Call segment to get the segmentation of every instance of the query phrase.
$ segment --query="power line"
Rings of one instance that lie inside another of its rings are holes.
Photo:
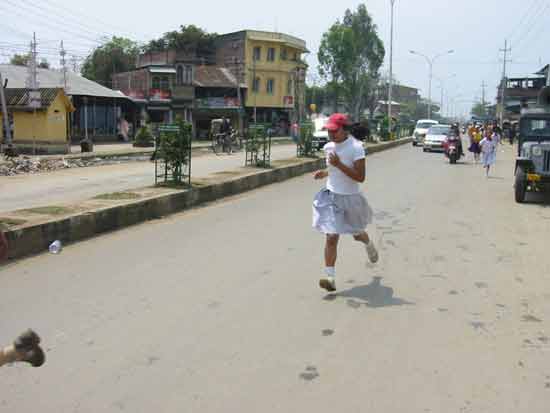
[[[537,25],[534,20],[533,20],[524,34],[516,43],[516,48],[521,50],[521,46],[522,47],[525,40],[529,39],[529,34],[532,32],[533,28],[537,26]],[[550,8],[550,4],[546,4],[544,8],[541,8],[541,11],[535,16],[535,20],[537,17],[542,19],[538,23],[542,22],[543,29],[546,25],[546,21],[544,20],[544,16],[549,9]]]
[[[53,25],[41,20],[36,18],[37,12],[30,15],[19,12],[18,11],[10,10],[10,12],[18,16],[27,20],[29,18],[33,19],[41,25],[49,28],[57,32],[63,32],[76,37],[87,40],[99,45],[103,43],[97,39],[93,39],[76,32],[69,30],[63,28],[58,25]],[[5,4],[6,3],[0,3],[0,7]],[[6,12],[5,11],[0,9],[0,11]],[[10,0],[3,0],[8,1]]]
[[[81,32],[87,32],[91,35],[100,37],[97,32],[90,31],[76,23],[72,23],[71,21],[55,16],[55,17],[43,14],[24,5],[16,3],[11,0],[4,0],[0,4],[11,5],[9,12],[13,13],[28,20],[29,19],[36,21],[41,25],[79,37],[95,43],[101,43],[96,39],[90,37]]]
[[[535,10],[535,6],[538,5],[540,6],[540,1],[544,1],[542,0],[533,0],[533,1],[526,11],[522,18],[519,21],[519,22],[509,34],[507,37],[508,38],[512,40],[518,30],[522,28],[531,14],[531,12]]]

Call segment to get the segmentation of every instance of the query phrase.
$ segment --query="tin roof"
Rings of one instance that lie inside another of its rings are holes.
[[[72,72],[67,72],[67,86],[66,94],[70,96],[80,95],[81,96],[119,98],[128,98],[123,93],[108,88]],[[0,71],[4,79],[8,79],[8,88],[26,88],[26,80],[28,76],[28,68],[25,66],[21,66],[0,64]],[[38,77],[38,81],[41,88],[64,88],[63,72],[47,69],[37,69]]]
[[[28,111],[33,110],[30,105],[29,92],[30,90],[26,88],[7,88],[4,90],[5,94],[6,102],[8,109],[15,110],[19,110]],[[39,89],[41,101],[41,107],[37,110],[46,110],[54,101],[62,89],[58,88],[43,88]],[[67,100],[65,101],[71,112],[73,109],[72,104]]]
[[[194,85],[198,87],[213,88],[237,88],[237,79],[229,69],[217,66],[197,66],[195,70],[195,76]],[[247,88],[246,84],[241,84],[240,88]]]

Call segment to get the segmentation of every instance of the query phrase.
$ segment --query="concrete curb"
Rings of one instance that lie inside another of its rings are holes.
[[[160,195],[116,205],[57,219],[38,224],[31,224],[4,232],[8,242],[8,259],[16,259],[47,251],[50,244],[55,240],[60,240],[65,244],[74,242],[150,220],[160,218],[199,205],[259,188],[274,183],[280,182],[312,172],[325,167],[325,158],[305,160],[299,163],[272,169],[262,170],[248,175],[222,181],[218,183],[177,191],[173,193]],[[369,153],[374,153],[412,142],[409,137],[398,141],[386,142],[369,148]]]

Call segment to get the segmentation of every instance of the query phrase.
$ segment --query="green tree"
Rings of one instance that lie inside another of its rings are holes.
[[[10,62],[10,64],[20,66],[27,66],[28,63],[30,59],[30,54],[28,53],[26,54],[15,54],[11,57]],[[39,68],[48,69],[50,68],[50,63],[46,60],[48,59],[43,58],[38,65]]]
[[[46,69],[50,69],[50,63],[46,60],[48,59],[41,59],[40,63],[38,65],[39,68]]]
[[[471,113],[472,115],[477,116],[482,118],[487,116],[488,112],[488,110],[487,105],[485,105],[481,102],[476,102],[472,108]]]
[[[30,54],[26,53],[28,54],[15,54],[11,57],[10,62],[11,65],[23,66],[27,66],[27,64],[30,58]]]
[[[335,107],[341,96],[345,99],[346,106],[355,119],[359,119],[369,100],[369,95],[374,94],[379,76],[379,70],[383,62],[385,54],[384,45],[377,32],[377,28],[367,10],[366,5],[361,4],[354,13],[347,9],[342,23],[338,20],[328,31],[323,34],[318,54],[319,65],[319,72],[328,82],[334,90],[335,94],[334,99]]]
[[[136,42],[126,38],[118,37],[115,37],[105,42],[102,46],[98,47],[87,57],[82,66],[81,73],[84,77],[110,87],[112,84],[112,74],[129,71],[136,67],[136,61],[139,54],[139,48]]]
[[[197,56],[204,56],[212,54],[214,51],[216,34],[208,33],[199,27],[192,25],[181,25],[179,30],[171,31],[164,34],[161,38],[150,41],[143,49],[144,52],[154,52],[170,50],[182,50],[191,53],[195,52]]]

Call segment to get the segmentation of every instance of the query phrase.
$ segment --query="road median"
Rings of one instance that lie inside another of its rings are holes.
[[[293,158],[287,160],[273,161],[270,169],[244,167],[235,170],[215,173],[203,178],[194,179],[192,188],[156,187],[139,188],[127,191],[100,195],[93,198],[76,204],[50,206],[14,211],[0,215],[0,227],[4,227],[4,231],[8,242],[8,258],[12,260],[47,251],[50,244],[57,239],[64,244],[71,243],[147,221],[162,218],[168,215],[227,197],[240,194],[267,185],[280,182],[312,172],[325,166],[325,158]],[[369,153],[374,153],[412,142],[410,138],[368,146]]]

